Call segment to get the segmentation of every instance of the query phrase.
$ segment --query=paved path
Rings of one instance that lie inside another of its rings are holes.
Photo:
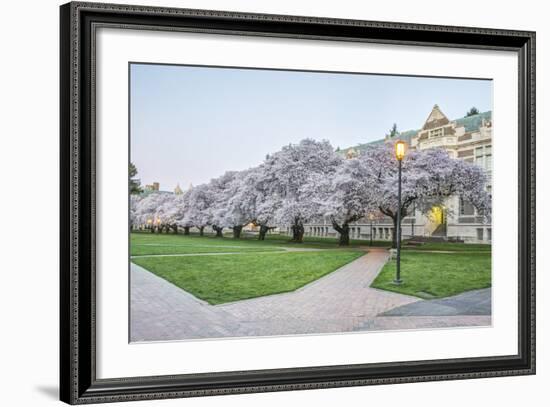
[[[386,310],[402,305],[417,301],[418,298],[371,288],[370,285],[388,258],[387,251],[374,249],[366,255],[344,266],[338,270],[291,293],[260,297],[254,299],[219,305],[216,308],[227,312],[236,317],[247,329],[250,335],[272,335],[318,333],[351,331],[365,321]]]
[[[471,315],[491,315],[491,287],[485,289],[473,290],[457,295],[441,299],[436,299],[420,301],[410,304],[398,307],[383,313],[382,316],[453,316],[460,315],[464,316]]]
[[[333,272],[291,293],[279,294],[215,306],[209,305],[161,278],[136,265],[131,263],[131,341],[186,339],[216,337],[319,333],[351,331],[383,311],[419,300],[417,298],[375,289],[369,287],[389,256],[386,250],[374,250]]]
[[[474,290],[457,295],[441,299],[423,300],[397,307],[383,313],[359,326],[357,330],[393,330],[431,328],[441,328],[461,326],[490,326],[492,322],[491,317],[491,288]]]
[[[491,316],[480,315],[470,316],[441,316],[437,317],[431,316],[418,316],[396,317],[377,317],[370,320],[359,326],[355,331],[382,330],[398,330],[438,328],[475,327],[482,327],[491,326]]]
[[[197,338],[233,336],[235,332],[233,328],[238,327],[238,322],[229,315],[221,310],[217,310],[206,302],[200,300],[183,290],[137,265],[131,263],[131,305],[130,309],[131,341],[171,340]]]
[[[291,293],[279,294],[213,306],[199,299],[135,264],[131,263],[131,341],[145,341],[274,335],[343,332],[361,330],[406,329],[482,325],[490,325],[490,315],[458,315],[447,312],[447,316],[434,316],[425,310],[427,302],[414,297],[371,288],[370,285],[385,263],[389,255],[385,249],[370,248],[369,253],[331,273]],[[439,300],[432,309],[464,309],[465,305],[455,298],[449,301]]]

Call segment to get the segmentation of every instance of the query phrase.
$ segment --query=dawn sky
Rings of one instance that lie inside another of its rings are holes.
[[[158,181],[162,190],[173,190],[178,182],[183,189],[206,182],[228,170],[241,170],[259,164],[267,154],[277,151],[285,144],[297,142],[306,137],[318,140],[326,139],[335,147],[343,148],[383,138],[395,121],[399,131],[420,129],[435,103],[452,120],[463,116],[473,105],[483,112],[492,109],[492,81],[371,75],[282,71],[131,64],[131,160],[136,166],[143,185]]]

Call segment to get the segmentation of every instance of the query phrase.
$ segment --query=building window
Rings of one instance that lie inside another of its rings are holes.
[[[483,241],[483,237],[484,233],[482,232],[484,232],[483,228],[477,228],[477,240],[479,241]]]
[[[484,147],[477,147],[475,150],[475,158],[474,162],[478,165],[484,169],[490,174],[492,167],[492,145],[488,145]]]
[[[492,230],[493,229],[489,228],[487,230],[487,239],[490,243],[492,240]]]
[[[440,128],[436,129],[430,130],[429,134],[429,138],[431,138],[438,137],[443,135],[443,128]]]
[[[475,149],[475,164],[480,165],[478,166],[484,167],[484,160],[483,147],[479,147]]]
[[[461,197],[459,200],[459,212],[461,216],[471,216],[475,214],[475,209],[473,205],[469,202],[465,200]]]

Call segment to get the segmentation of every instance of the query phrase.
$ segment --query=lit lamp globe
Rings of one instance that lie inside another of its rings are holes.
[[[405,155],[406,151],[406,144],[404,141],[400,140],[395,143],[395,154],[396,158],[398,161],[402,161]]]

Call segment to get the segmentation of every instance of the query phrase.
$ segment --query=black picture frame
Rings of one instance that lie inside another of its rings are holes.
[[[60,142],[61,154],[60,177],[61,189],[60,202],[60,399],[66,403],[77,404],[305,389],[535,374],[535,32],[352,20],[121,5],[73,2],[60,6]],[[341,41],[515,51],[519,61],[519,139],[518,199],[519,205],[518,267],[519,347],[518,354],[508,356],[329,366],[230,372],[104,379],[96,379],[95,306],[95,107],[94,34],[98,26],[116,26],[130,29],[167,30]]]

